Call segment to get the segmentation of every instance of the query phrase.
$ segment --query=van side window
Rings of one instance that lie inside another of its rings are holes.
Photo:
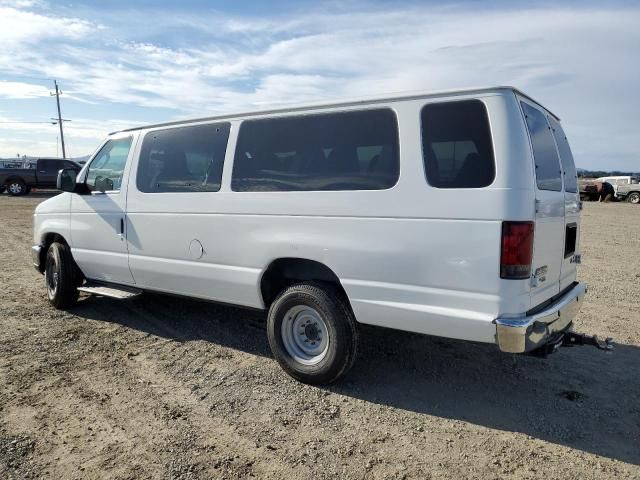
[[[495,180],[495,162],[487,112],[483,103],[477,99],[461,101],[427,104],[421,112],[423,156],[427,180],[430,185],[439,188],[481,188],[489,185]]]
[[[577,174],[572,153],[566,136],[562,128],[560,123],[553,118],[549,117],[549,121],[557,144],[564,175],[565,192],[578,193],[578,185]]]
[[[388,109],[371,110],[250,120],[241,124],[235,156],[231,186],[234,191],[317,191],[340,190],[378,190],[391,188],[399,179],[399,157],[397,121],[394,113]]]
[[[91,162],[88,169],[85,183],[90,191],[100,190],[109,191],[120,191],[122,178],[132,141],[132,137],[120,138],[122,139],[109,140],[101,149]]]
[[[536,180],[537,186],[539,190],[562,191],[562,182],[559,159],[553,135],[545,117],[543,113],[537,109],[523,102],[521,102],[532,144],[535,164]]]
[[[136,182],[138,190],[145,193],[176,192],[212,192],[220,190],[223,166],[230,129],[230,122],[214,124],[208,124],[171,128],[149,132],[145,135],[141,149]]]

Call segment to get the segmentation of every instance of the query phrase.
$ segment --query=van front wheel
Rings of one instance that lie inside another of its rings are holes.
[[[48,300],[56,309],[62,309],[74,306],[78,299],[79,293],[77,288],[78,284],[78,275],[76,266],[68,246],[59,242],[53,242],[48,249],[45,262],[45,281],[47,289]]]
[[[330,384],[346,374],[354,362],[357,352],[358,334],[356,322],[350,307],[343,295],[338,289],[329,284],[311,282],[291,285],[278,296],[269,309],[267,331],[271,349],[277,361],[286,372],[294,378],[307,384]]]

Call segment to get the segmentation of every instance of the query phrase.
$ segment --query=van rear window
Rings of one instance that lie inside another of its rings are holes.
[[[566,192],[577,193],[578,191],[577,171],[574,162],[573,156],[566,136],[559,122],[549,116],[549,121],[556,141],[564,174],[564,183]]]
[[[244,121],[240,129],[234,162],[231,187],[235,191],[324,191],[347,190],[378,190],[391,188],[399,178],[399,157],[397,121],[394,113],[387,108],[358,111],[262,119]]]
[[[559,159],[554,138],[550,127],[548,124],[544,114],[540,111],[524,102],[521,102],[530,136],[534,156],[537,188],[541,190],[558,191],[562,191],[562,180]]]
[[[427,180],[430,185],[439,188],[481,188],[490,185],[495,177],[495,162],[487,112],[483,103],[478,100],[461,101],[427,104],[421,111],[423,156]]]

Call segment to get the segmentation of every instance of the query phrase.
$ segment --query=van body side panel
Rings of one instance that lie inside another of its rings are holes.
[[[340,278],[359,322],[423,333],[495,343],[495,318],[502,314],[526,312],[531,302],[528,281],[501,281],[499,273],[501,224],[504,219],[532,220],[534,202],[530,166],[522,140],[522,120],[512,92],[469,96],[486,104],[494,143],[496,179],[489,187],[474,189],[436,189],[426,182],[421,145],[420,112],[426,103],[451,100],[444,98],[410,100],[375,106],[391,108],[397,116],[400,145],[400,178],[391,189],[374,191],[266,192],[231,192],[229,186],[238,122],[232,121],[220,192],[162,193],[141,193],[135,188],[136,165],[134,161],[127,202],[129,263],[139,287],[260,308],[264,306],[260,292],[260,278],[271,262],[279,258],[304,258],[324,263]],[[195,239],[202,245],[203,255],[196,259],[189,247]]]

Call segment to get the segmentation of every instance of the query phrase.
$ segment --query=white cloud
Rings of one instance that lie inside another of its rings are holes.
[[[71,18],[48,16],[23,10],[19,8],[0,6],[0,43],[5,47],[27,43],[33,44],[43,39],[54,38],[78,39],[84,36],[92,30],[92,23],[84,20]],[[18,7],[32,6],[34,2],[19,2]]]
[[[0,80],[0,98],[27,99],[31,98],[46,97],[50,97],[50,91],[46,87],[39,85],[21,82],[4,81]]]
[[[443,8],[428,6],[370,8],[360,3],[356,11],[345,6],[328,15],[320,8],[275,17],[226,17],[218,12],[169,14],[160,10],[117,12],[100,16],[101,26],[68,13],[60,18],[45,8],[36,13],[21,8],[0,7],[0,61],[8,74],[27,74],[58,78],[74,97],[92,102],[109,102],[174,109],[178,117],[242,110],[276,104],[421,89],[445,89],[494,84],[515,84],[562,116],[580,165],[596,167],[602,162],[622,168],[638,168],[636,146],[638,92],[634,80],[640,77],[640,62],[636,61],[640,35],[640,7],[543,7],[518,10],[513,8],[484,11],[474,5]],[[6,89],[15,96],[41,93],[23,84]]]

